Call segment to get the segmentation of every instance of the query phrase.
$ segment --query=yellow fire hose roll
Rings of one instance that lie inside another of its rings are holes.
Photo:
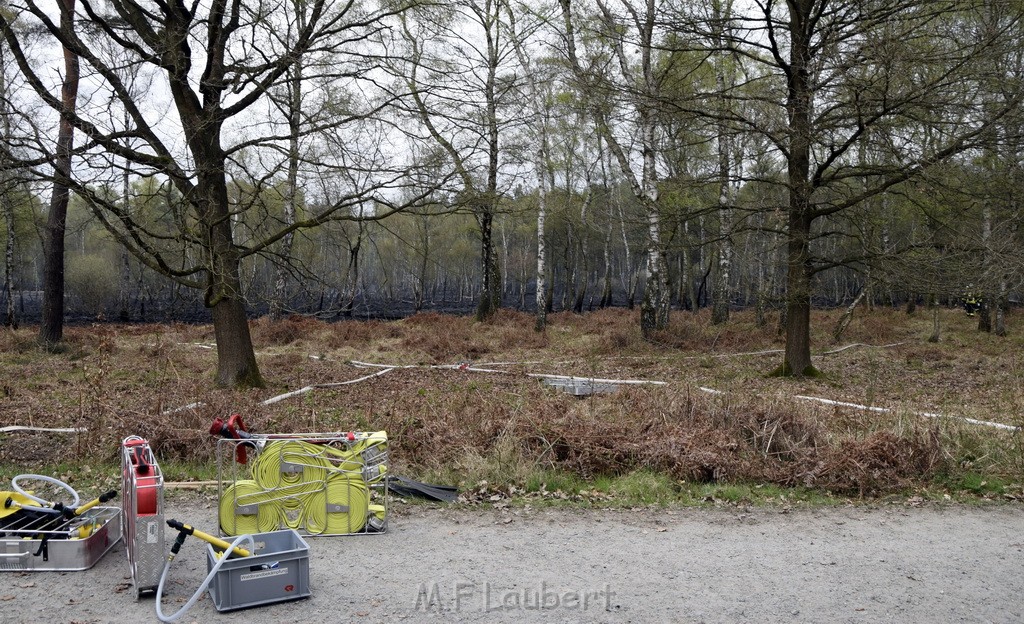
[[[327,452],[335,470],[347,473],[350,478],[362,478],[368,483],[374,483],[380,480],[385,476],[387,469],[388,454],[387,449],[388,441],[386,431],[380,431],[369,433],[353,433],[347,449],[328,447]]]
[[[367,532],[383,532],[386,528],[386,506],[378,504],[370,504],[368,509],[367,524]]]
[[[250,465],[252,481],[238,481],[224,492],[220,504],[221,528],[228,535],[266,532],[286,527],[299,530],[303,529],[310,534],[338,534],[355,533],[362,530],[381,531],[386,524],[384,509],[371,507],[368,485],[383,479],[387,470],[387,433],[380,432],[349,434],[344,449],[334,445],[294,439],[269,441]]]
[[[283,511],[274,494],[264,490],[253,480],[239,480],[224,490],[219,505],[219,517],[221,527],[225,534],[234,536],[268,532],[278,530],[283,522]],[[252,506],[256,506],[256,513],[238,513],[239,510],[250,511]]]
[[[365,526],[369,505],[368,491],[361,481],[347,478],[342,474],[337,474],[328,479],[325,490],[309,495],[305,500],[303,521],[306,531],[312,534],[333,534],[354,533],[360,531]]]
[[[332,473],[342,472],[349,473],[354,476],[360,474],[362,469],[362,463],[358,455],[350,450],[346,449],[340,449],[330,446],[323,445],[324,457],[330,461],[330,469]]]
[[[330,462],[325,456],[325,447],[301,441],[276,441],[269,443],[252,465],[253,478],[260,487],[268,490],[288,486],[301,487],[309,483],[309,492],[317,488],[324,481],[331,466]]]

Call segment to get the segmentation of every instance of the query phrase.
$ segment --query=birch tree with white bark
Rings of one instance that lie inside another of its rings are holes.
[[[661,207],[659,203],[658,135],[659,119],[663,111],[660,105],[660,88],[669,64],[659,63],[658,51],[663,33],[658,28],[658,4],[655,0],[607,2],[597,0],[587,10],[571,0],[560,0],[567,56],[579,90],[591,103],[591,110],[600,133],[636,198],[644,208],[647,232],[647,275],[641,307],[641,332],[647,338],[668,326],[670,306],[670,294],[666,253],[662,240]],[[583,14],[596,14],[590,27],[597,29],[605,57],[587,57],[579,51],[577,33],[584,22]]]

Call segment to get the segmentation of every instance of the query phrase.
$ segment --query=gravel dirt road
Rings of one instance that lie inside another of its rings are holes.
[[[398,508],[385,535],[310,539],[310,598],[240,611],[218,613],[207,595],[179,621],[206,623],[366,622],[1024,622],[1024,509],[1020,505],[962,506],[856,506],[800,511],[723,509],[596,511],[483,509],[459,511],[412,505]],[[152,597],[134,600],[123,543],[116,546],[91,570],[79,572],[0,573],[0,621],[7,623],[157,622]],[[205,576],[205,545],[193,537],[173,564],[164,610],[171,614],[189,597]],[[207,495],[176,493],[168,499],[168,515],[214,533],[215,509]]]

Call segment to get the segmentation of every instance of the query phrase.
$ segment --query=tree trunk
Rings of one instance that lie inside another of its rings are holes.
[[[727,79],[722,63],[717,63],[716,68],[716,81],[720,119],[717,124],[718,174],[719,178],[718,217],[719,240],[717,254],[717,267],[714,283],[714,292],[712,314],[712,323],[716,325],[723,324],[728,321],[730,309],[730,292],[729,287],[731,263],[733,254],[732,235],[732,196],[731,192],[732,152],[732,142],[729,132],[729,125],[726,119],[729,112],[729,104],[727,98],[727,87],[731,89],[733,81]],[[712,2],[713,17],[718,24],[727,24],[731,17],[731,7],[727,6],[723,7],[719,2]],[[723,33],[718,32],[715,37],[716,46],[724,49]]]
[[[616,205],[617,209],[622,240],[623,240],[624,270],[624,279],[626,292],[627,308],[631,311],[635,306],[636,291],[638,280],[637,269],[634,268],[631,248],[626,228],[626,222],[621,202],[616,201]]]
[[[130,304],[131,296],[129,290],[131,282],[131,265],[130,254],[126,249],[122,248],[119,254],[119,271],[120,277],[119,282],[117,306],[118,310],[117,317],[122,322],[127,322],[131,319]]]
[[[3,291],[6,304],[4,326],[18,329],[18,322],[15,310],[14,301],[13,274],[15,235],[13,207],[10,200],[10,189],[1,189],[0,195],[6,226],[5,269]]]
[[[689,233],[689,221],[684,222],[684,232],[687,242],[684,248],[688,270],[688,277],[686,285],[686,291],[693,313],[697,314],[700,309],[700,300],[698,289],[698,279],[702,271],[701,267],[702,261],[702,250],[705,242],[704,237],[703,219],[699,218],[697,226],[697,244],[693,245],[690,241],[692,240]]]
[[[547,214],[545,174],[541,167],[542,157],[539,149],[538,151],[537,176],[539,185],[538,194],[537,241],[536,288],[536,307],[535,330],[539,332],[545,331],[547,318],[547,259],[546,218]]]
[[[936,343],[940,341],[941,337],[940,310],[940,305],[937,297],[933,294],[930,298],[930,306],[932,309],[932,332],[927,341],[932,343]]]
[[[723,231],[722,238],[719,245],[717,261],[717,268],[714,285],[714,292],[712,314],[712,323],[717,325],[725,323],[729,320],[730,304],[729,285],[731,261],[733,251],[731,242],[727,231]],[[721,214],[724,219],[728,211],[722,209]]]
[[[986,333],[991,333],[993,329],[992,320],[992,307],[989,302],[991,298],[987,295],[983,295],[980,301],[978,312],[978,331]]]
[[[601,284],[601,295],[598,306],[602,308],[610,307],[613,303],[611,277],[611,264],[612,264],[610,247],[611,239],[611,228],[609,223],[609,227],[605,230],[605,234],[603,244],[603,256],[604,266],[602,267]]]
[[[812,272],[810,253],[810,239],[812,220],[810,169],[811,121],[812,109],[809,59],[811,30],[810,15],[812,2],[808,0],[795,0],[790,3],[790,61],[787,76],[788,87],[787,110],[789,121],[788,188],[789,196],[787,242],[787,283],[785,359],[780,374],[798,376],[818,374],[812,364],[810,352],[810,291]]]
[[[993,333],[998,336],[1003,337],[1007,336],[1007,330],[1005,320],[1005,310],[1008,304],[1007,283],[1005,278],[1000,281],[999,295],[994,306],[994,322]]]
[[[129,287],[131,280],[131,273],[130,253],[126,247],[121,246],[120,253],[120,274],[117,305],[118,310],[117,315],[121,322],[130,321]],[[132,164],[130,160],[125,159],[121,182],[122,186],[122,203],[125,214],[131,214],[131,180]],[[124,122],[127,128],[130,123],[130,117],[125,111]]]
[[[667,263],[662,250],[658,241],[652,241],[648,253],[647,269],[648,273],[641,305],[641,333],[646,338],[652,338],[654,333],[667,327],[669,319],[669,290],[667,286]]]
[[[217,344],[218,362],[216,381],[219,385],[226,387],[262,387],[264,383],[256,361],[246,314],[242,300],[237,297],[225,297],[215,304],[212,309],[213,322]]]
[[[263,387],[264,383],[256,361],[241,289],[239,255],[233,240],[225,170],[226,158],[219,144],[220,130],[214,122],[196,132],[197,128],[186,126],[186,132],[190,137],[190,146],[197,165],[197,213],[203,228],[203,248],[208,250],[207,283],[203,304],[212,311],[218,354],[216,381],[221,386],[234,388]]]
[[[424,215],[421,220],[423,226],[422,247],[419,251],[420,253],[420,259],[419,272],[417,280],[418,284],[418,290],[416,298],[416,311],[419,312],[423,307],[427,291],[427,280],[431,244],[429,216]]]
[[[786,332],[785,358],[781,374],[796,376],[815,375],[816,371],[812,364],[810,350],[810,292],[811,274],[809,264],[809,243],[810,223],[804,214],[790,214],[787,271]]]
[[[574,295],[571,302],[572,310],[579,315],[583,312],[584,303],[590,282],[589,260],[587,247],[589,226],[587,220],[590,204],[594,200],[589,172],[586,177],[586,188],[580,211],[580,222],[573,250],[573,273],[572,282]]]
[[[648,228],[649,242],[647,256],[647,275],[641,307],[641,333],[646,338],[651,338],[655,332],[666,329],[669,321],[670,291],[668,286],[667,261],[661,241],[660,230],[660,216],[656,208],[656,193],[648,208]]]
[[[485,196],[482,202],[480,197],[474,198],[478,203],[477,211],[481,235],[482,275],[483,283],[475,319],[482,321],[491,318],[502,305],[501,273],[493,237],[493,220],[498,207],[497,179],[500,153],[499,144],[497,77],[497,68],[499,61],[497,22],[498,7],[495,6],[492,23],[485,20],[484,26],[487,50],[487,75],[484,88],[485,106],[485,128],[487,139],[487,175]]]
[[[481,235],[481,247],[483,282],[476,312],[476,320],[483,321],[491,318],[501,306],[501,287],[500,270],[493,239],[493,209],[489,204],[478,209],[480,231]]]
[[[832,339],[833,344],[837,344],[851,321],[857,305],[863,300],[868,289],[867,281],[852,303],[846,309],[840,318],[833,332]]]
[[[339,309],[346,317],[351,317],[354,307],[354,301],[357,295],[359,280],[359,261],[361,245],[363,240],[364,228],[363,222],[360,220],[357,224],[358,229],[355,244],[350,244],[348,265],[346,275],[344,298]],[[447,285],[444,290],[447,292]]]
[[[289,148],[288,167],[283,212],[285,227],[294,224],[296,218],[298,191],[299,135],[301,129],[302,87],[303,72],[302,59],[298,58],[293,66],[289,84],[288,108],[289,130]],[[279,252],[281,264],[277,266],[273,293],[270,304],[270,316],[275,319],[281,318],[288,296],[288,269],[287,265],[290,261],[295,234],[289,232],[281,239]],[[303,11],[299,10],[295,12],[299,19],[299,30],[304,29]]]
[[[242,296],[239,275],[239,260],[237,254],[231,246],[229,226],[225,220],[221,226],[214,226],[214,240],[211,248],[213,252],[211,282],[207,292],[207,305],[211,308],[218,352],[218,365],[216,380],[219,385],[227,387],[263,387],[264,383],[257,364]]]
[[[978,331],[992,333],[992,304],[993,298],[988,276],[994,273],[992,265],[994,255],[991,250],[992,218],[991,205],[985,201],[982,211],[982,236],[983,252],[981,269],[985,277],[982,281],[981,288],[981,298],[978,313]]]
[[[70,116],[75,111],[80,74],[78,57],[65,47],[63,51],[65,74],[62,87],[62,114],[59,124],[54,167],[54,182],[43,240],[44,267],[43,272],[43,303],[38,342],[46,349],[54,349],[63,337],[64,307],[64,257],[65,227],[69,196],[73,134]],[[69,32],[73,30],[75,0],[59,0],[61,28]]]
[[[0,172],[0,205],[6,225],[5,268],[3,291],[6,307],[5,311],[4,326],[17,329],[18,325],[14,302],[13,274],[15,251],[15,242],[14,211],[13,200],[15,185],[10,171]],[[5,139],[11,136],[11,130],[10,117],[7,111],[6,99],[0,97],[0,117],[3,121],[3,135]],[[7,93],[5,66],[4,44],[0,42],[0,93]]]

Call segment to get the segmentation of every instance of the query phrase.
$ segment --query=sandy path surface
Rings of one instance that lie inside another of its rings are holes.
[[[848,507],[801,511],[712,509],[630,511],[452,510],[407,505],[393,515],[388,533],[382,535],[309,539],[310,598],[220,614],[206,595],[179,622],[441,622],[1024,622],[1024,506]],[[152,597],[134,600],[123,542],[117,545],[90,570],[79,572],[0,573],[0,620],[4,622],[157,622]],[[173,564],[164,608],[169,614],[185,602],[205,576],[205,544],[192,537]],[[216,526],[214,505],[178,493],[167,502],[168,514],[212,533]]]

